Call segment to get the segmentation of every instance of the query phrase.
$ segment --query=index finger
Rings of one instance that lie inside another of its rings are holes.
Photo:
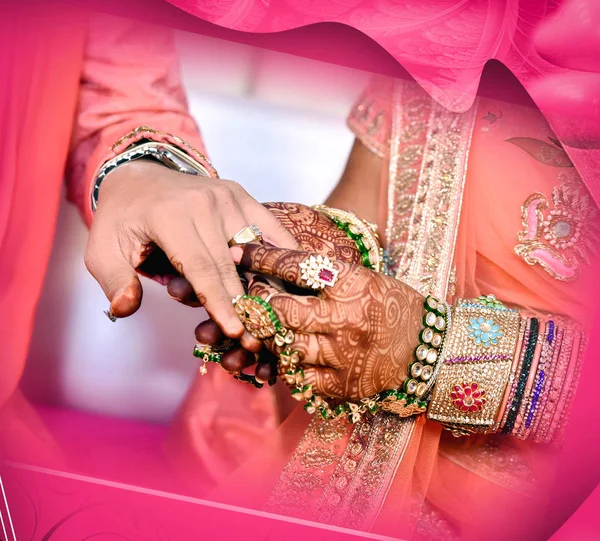
[[[327,258],[310,252],[284,249],[261,245],[249,244],[244,246],[244,252],[240,264],[245,268],[251,271],[276,277],[300,287],[318,290],[328,286],[333,286],[347,265],[343,262],[331,261]]]

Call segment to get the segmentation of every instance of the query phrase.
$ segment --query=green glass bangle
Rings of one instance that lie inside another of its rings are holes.
[[[519,376],[515,392],[503,430],[503,434],[510,434],[515,424],[526,387],[534,356],[538,338],[539,322],[537,318],[530,319],[530,328],[529,339],[522,366]]]

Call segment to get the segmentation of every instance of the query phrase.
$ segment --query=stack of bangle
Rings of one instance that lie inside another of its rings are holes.
[[[538,342],[539,322],[538,318],[531,318],[529,325],[529,336],[522,350],[522,359],[520,368],[512,394],[512,398],[509,398],[508,408],[506,411],[506,420],[502,429],[502,434],[510,434],[515,426],[527,385]]]
[[[537,318],[529,318],[524,325],[524,333],[517,349],[515,376],[509,384],[506,391],[506,408],[500,412],[498,426],[504,434],[541,443],[560,443],[564,435],[564,429],[577,385],[583,352],[582,344],[586,341],[583,333],[564,321],[549,320],[542,325]]]
[[[453,312],[453,324],[447,336],[441,357],[440,370],[428,412],[428,418],[441,422],[456,436],[471,434],[497,432],[543,443],[559,443],[564,436],[565,426],[578,382],[585,341],[584,333],[562,319],[550,319],[543,321],[536,317],[524,318],[516,310],[505,307],[494,298],[480,298],[469,301],[458,300]]]
[[[218,178],[218,174],[206,156],[201,153],[183,140],[170,134],[152,129],[146,126],[140,126],[117,141],[111,148],[113,157],[104,162],[96,174],[91,193],[91,207],[93,212],[97,210],[99,191],[104,180],[109,173],[121,165],[141,159],[151,159],[173,170],[186,174]]]
[[[377,232],[377,226],[357,217],[354,213],[321,205],[316,205],[311,208],[324,214],[331,219],[336,226],[347,234],[349,238],[355,242],[360,253],[363,266],[377,272],[382,272],[384,263],[383,250],[380,244]]]

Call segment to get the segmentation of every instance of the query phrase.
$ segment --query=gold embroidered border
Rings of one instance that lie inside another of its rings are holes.
[[[390,269],[395,276],[398,264],[405,251],[409,233],[409,226],[422,167],[423,155],[428,133],[427,127],[432,105],[432,99],[415,84],[396,82],[393,94],[392,119],[388,193],[388,212],[386,230],[387,247]]]
[[[441,298],[447,298],[464,189],[469,151],[477,107],[477,102],[465,113],[453,113],[431,100],[432,105],[427,126],[426,143],[422,150],[421,169],[407,232],[406,244],[395,276],[424,295],[431,294]],[[393,220],[398,218],[395,214]]]
[[[415,426],[415,418],[403,419],[393,414],[383,412],[363,423],[353,433],[344,454],[335,471],[317,506],[315,518],[326,523],[360,529],[369,529],[374,522],[384,501],[392,481],[405,453]]]
[[[264,507],[266,511],[277,513],[283,515],[309,519],[313,519],[314,507],[345,450],[343,443],[347,441],[352,428],[356,429],[356,426],[342,420],[335,420],[329,421],[315,416],[311,421],[291,458],[284,469],[276,485]]]
[[[395,273],[396,277],[425,294],[446,298],[449,283],[467,166],[468,153],[477,105],[465,114],[450,113],[437,104],[415,83],[396,82],[394,92],[388,192],[389,209],[386,233],[392,269],[401,261],[401,268]],[[283,472],[266,506],[269,511],[363,529],[369,528],[377,518],[414,431],[415,418],[407,419],[382,412],[373,417],[367,417],[352,426],[314,418],[293,456]],[[369,119],[372,112],[367,110],[361,113]],[[327,439],[322,438],[326,432],[333,436]]]

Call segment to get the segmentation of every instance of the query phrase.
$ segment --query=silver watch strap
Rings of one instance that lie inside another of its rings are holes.
[[[146,142],[135,146],[127,150],[108,161],[104,163],[99,172],[94,183],[91,198],[91,205],[93,213],[97,210],[99,190],[103,181],[109,173],[121,165],[143,158],[151,158],[169,168],[182,173],[201,176],[210,176],[208,170],[202,165],[190,156],[173,145],[157,142]]]

